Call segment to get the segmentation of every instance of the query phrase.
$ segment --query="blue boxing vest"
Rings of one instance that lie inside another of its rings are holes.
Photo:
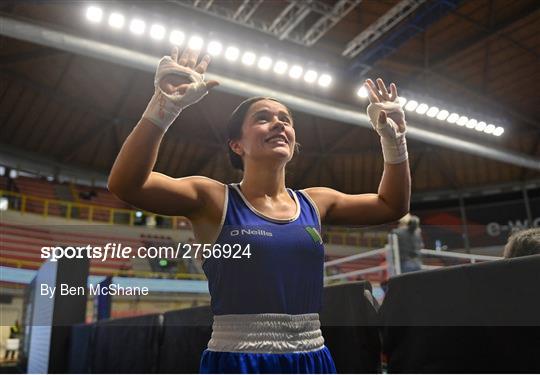
[[[237,184],[232,184],[228,189],[222,229],[215,243],[223,246],[237,244],[243,249],[249,244],[250,258],[244,257],[239,259],[209,258],[204,261],[203,268],[209,282],[212,310],[215,315],[271,313],[296,314],[316,313],[320,312],[322,301],[323,279],[324,247],[320,235],[320,220],[316,206],[304,192],[287,189],[297,206],[296,214],[290,219],[276,219],[268,218],[251,206],[242,194]]]

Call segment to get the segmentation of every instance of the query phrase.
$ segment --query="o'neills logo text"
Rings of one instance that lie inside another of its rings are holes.
[[[247,235],[266,236],[272,236],[274,235],[270,232],[260,229],[243,229],[239,230],[231,230],[230,233],[231,236]]]

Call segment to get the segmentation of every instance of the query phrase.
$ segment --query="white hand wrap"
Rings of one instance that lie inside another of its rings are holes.
[[[398,113],[404,120],[404,113],[398,102],[384,102],[380,103],[371,103],[367,108],[367,113],[375,130],[380,135],[384,161],[390,164],[397,164],[407,160],[408,156],[406,141],[405,135],[406,131],[400,132],[397,124],[387,115],[392,113]],[[381,111],[386,111],[387,117],[386,123],[379,123],[379,116]]]
[[[156,73],[154,81],[155,91],[142,117],[149,120],[165,132],[174,121],[183,109],[201,100],[208,92],[203,75],[196,72],[191,69],[176,64],[169,56],[165,56],[160,61]],[[162,91],[159,85],[162,78],[169,74],[172,74],[188,78],[192,82],[184,94],[175,93],[168,94]]]

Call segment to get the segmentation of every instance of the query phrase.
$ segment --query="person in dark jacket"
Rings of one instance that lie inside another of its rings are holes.
[[[9,339],[18,339],[20,338],[21,330],[18,319],[16,320],[14,324],[10,327],[10,332]],[[17,350],[11,349],[6,349],[4,359],[7,360],[9,359],[14,361]]]
[[[421,236],[420,221],[418,217],[413,215],[407,215],[401,219],[400,219],[398,228],[393,231],[398,237],[398,242],[400,259],[401,273],[413,272],[421,270],[420,251],[424,246],[424,244]]]

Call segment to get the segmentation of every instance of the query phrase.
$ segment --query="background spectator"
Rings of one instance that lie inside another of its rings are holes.
[[[398,237],[398,242],[400,258],[401,272],[402,273],[417,271],[421,270],[421,263],[419,259],[420,255],[420,251],[424,246],[424,244],[421,236],[420,221],[418,217],[413,215],[408,214],[401,219],[400,218],[398,228],[393,231]]]

